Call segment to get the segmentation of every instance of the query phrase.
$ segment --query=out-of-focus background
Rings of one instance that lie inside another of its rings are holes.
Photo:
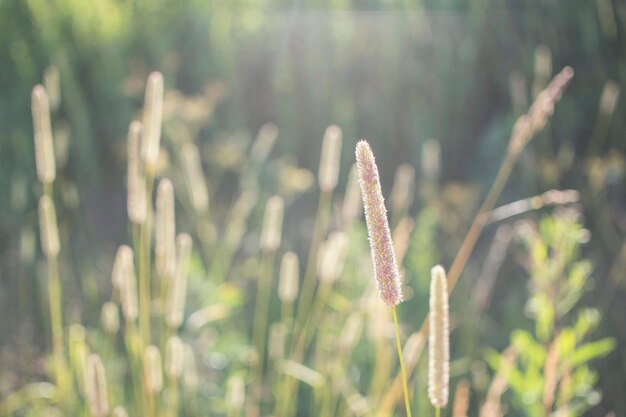
[[[408,276],[424,276],[415,291],[427,291],[429,268],[436,262],[449,266],[505,155],[512,126],[550,79],[568,64],[576,73],[545,129],[525,148],[498,202],[498,206],[538,195],[550,190],[576,190],[578,219],[589,235],[578,256],[593,265],[577,310],[589,307],[601,314],[592,340],[612,337],[616,343],[610,354],[594,359],[596,396],[590,396],[588,416],[626,415],[626,302],[626,105],[620,93],[626,86],[626,3],[615,0],[536,0],[521,2],[500,0],[444,1],[237,1],[3,0],[0,4],[0,332],[0,399],[28,381],[42,380],[41,358],[46,351],[45,275],[38,242],[37,202],[41,189],[36,177],[30,99],[33,86],[58,76],[60,103],[52,115],[57,157],[57,208],[63,241],[65,309],[68,322],[98,323],[99,309],[89,302],[109,299],[108,279],[116,246],[128,240],[126,213],[126,136],[129,122],[140,117],[147,75],[154,70],[163,72],[165,84],[162,164],[177,162],[176,144],[194,140],[200,149],[218,235],[236,194],[237,177],[245,168],[245,151],[263,124],[274,122],[280,131],[267,168],[258,174],[259,200],[279,192],[288,200],[283,240],[305,260],[317,204],[316,179],[322,138],[327,125],[337,124],[344,130],[338,196],[344,195],[357,139],[368,138],[377,158],[385,197],[390,195],[397,166],[408,163],[416,170],[415,198],[407,213],[434,236],[415,236],[405,266]],[[533,329],[527,306],[529,286],[520,244],[504,237],[508,249],[492,283],[478,286],[490,255],[498,227],[508,237],[521,219],[539,221],[556,209],[550,204],[486,226],[450,301],[459,335],[452,349],[460,373],[490,375],[486,350],[503,351],[513,329]],[[425,317],[427,294],[407,300],[401,320],[414,331]],[[489,293],[482,309],[472,307],[472,295],[477,287]],[[522,401],[511,396],[509,415],[524,415]],[[259,202],[252,214],[255,224],[262,222],[263,203]],[[256,243],[254,235],[244,242],[242,260]],[[436,175],[435,188],[419,187],[426,177]],[[177,212],[182,231],[188,222],[182,209]],[[206,397],[219,397],[216,390],[204,392]],[[478,343],[470,334],[476,330],[482,337]],[[200,366],[215,366],[208,358]]]

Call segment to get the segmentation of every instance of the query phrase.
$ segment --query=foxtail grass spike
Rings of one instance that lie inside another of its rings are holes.
[[[60,251],[60,245],[57,225],[56,214],[54,203],[51,198],[44,194],[39,201],[39,211],[40,233],[42,249],[43,253],[48,257],[57,257]]]
[[[193,207],[196,212],[201,213],[207,210],[209,206],[209,199],[204,174],[201,163],[200,155],[196,146],[191,143],[186,143],[181,150],[181,156],[184,173],[189,196]]]
[[[379,174],[372,151],[368,143],[363,140],[356,145],[356,157],[366,219],[374,272],[380,299],[392,307],[402,302],[400,275],[395,255],[380,183]]]
[[[332,192],[337,185],[339,172],[341,151],[342,133],[341,128],[336,125],[331,125],[326,129],[323,140],[320,163],[319,170],[319,181],[320,189],[325,192]]]
[[[176,248],[174,194],[173,186],[170,180],[166,178],[160,181],[157,190],[156,208],[155,229],[155,261],[157,274],[162,277],[170,278],[174,275],[176,260]]]
[[[166,307],[166,319],[167,325],[171,328],[176,329],[182,324],[185,306],[188,266],[191,254],[192,246],[192,239],[188,234],[184,233],[178,235],[176,242],[177,250],[177,259],[176,270],[171,284],[168,291],[168,295]]]
[[[294,302],[297,296],[299,288],[299,260],[297,254],[291,251],[286,253],[282,256],[279,278],[278,294],[281,301],[286,304],[290,304]]]
[[[106,417],[109,413],[109,407],[107,383],[104,365],[98,355],[93,354],[88,357],[85,373],[85,391],[88,409],[93,417]]]
[[[135,121],[130,124],[127,139],[127,213],[130,221],[134,224],[144,224],[147,214],[147,206],[145,184],[145,179],[142,170],[142,165],[140,155],[140,139],[142,130],[142,126],[141,122]]]
[[[32,91],[32,100],[31,107],[33,120],[36,166],[38,178],[42,184],[49,184],[55,181],[56,172],[55,157],[53,143],[48,96],[45,89],[42,85],[36,85]]]
[[[449,320],[448,295],[446,274],[443,268],[438,265],[431,269],[430,301],[429,328],[429,353],[428,394],[433,407],[442,408],[448,404],[449,366]]]
[[[113,278],[119,280],[121,301],[123,314],[127,322],[136,321],[138,314],[138,302],[136,276],[134,265],[134,257],[132,249],[126,245],[122,245],[118,250],[114,267],[114,277],[119,274],[119,278]]]
[[[145,96],[143,116],[143,124],[142,145],[141,150],[144,163],[147,171],[153,173],[157,163],[160,147],[161,126],[163,99],[163,92],[164,88],[163,77],[160,72],[153,72],[148,77]]]
[[[163,387],[163,380],[161,358],[160,352],[156,346],[151,345],[146,348],[143,360],[145,382],[149,391],[154,394],[159,393]]]
[[[102,306],[101,315],[101,321],[103,328],[108,335],[115,335],[119,330],[120,324],[118,307],[115,303],[111,302],[107,302]]]
[[[260,245],[261,249],[266,252],[272,252],[277,250],[281,243],[283,218],[284,212],[284,204],[283,199],[279,196],[273,196],[266,202]]]
[[[166,346],[165,363],[165,372],[169,379],[176,380],[181,376],[184,368],[184,345],[180,338],[176,336],[173,336],[168,339]]]

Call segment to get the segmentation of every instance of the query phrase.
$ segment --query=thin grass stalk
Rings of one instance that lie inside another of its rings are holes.
[[[253,409],[260,406],[262,402],[264,383],[264,372],[267,340],[267,336],[272,280],[275,257],[275,251],[263,252],[261,263],[261,268],[256,298],[254,322],[252,332],[252,340],[258,355],[258,362],[255,364],[253,372],[253,382],[258,390],[257,395],[253,394],[250,400]]]
[[[531,108],[527,116],[522,116],[514,126],[507,152],[489,191],[477,213],[448,272],[448,292],[451,294],[488,220],[488,214],[492,211],[496,204],[521,152],[530,141],[545,125],[550,114],[550,104],[554,105],[560,98],[561,94],[573,76],[573,71],[570,67],[566,67],[555,77],[550,85],[544,90],[545,96],[540,95]],[[382,400],[376,415],[380,417],[387,416],[392,413],[401,393],[402,376],[398,374]],[[425,338],[428,331],[428,316],[420,328],[420,333]],[[408,376],[415,370],[408,368]]]
[[[407,374],[404,361],[400,339],[398,321],[395,306],[392,306],[391,309],[393,315],[395,335],[396,343],[402,375],[403,381],[403,387],[405,403],[406,412],[408,417],[411,417],[411,409],[409,397],[408,388]]]

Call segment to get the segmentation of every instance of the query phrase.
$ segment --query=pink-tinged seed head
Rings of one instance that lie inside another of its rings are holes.
[[[402,302],[400,275],[396,260],[385,206],[382,194],[379,176],[373,153],[368,143],[363,140],[356,145],[356,156],[358,172],[369,238],[375,276],[380,299],[390,306],[394,306]]]

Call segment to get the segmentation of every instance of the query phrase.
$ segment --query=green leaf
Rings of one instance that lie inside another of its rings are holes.
[[[572,355],[570,365],[572,367],[576,367],[596,358],[605,356],[613,350],[615,346],[615,340],[612,338],[606,338],[598,341],[587,343],[578,348]]]

